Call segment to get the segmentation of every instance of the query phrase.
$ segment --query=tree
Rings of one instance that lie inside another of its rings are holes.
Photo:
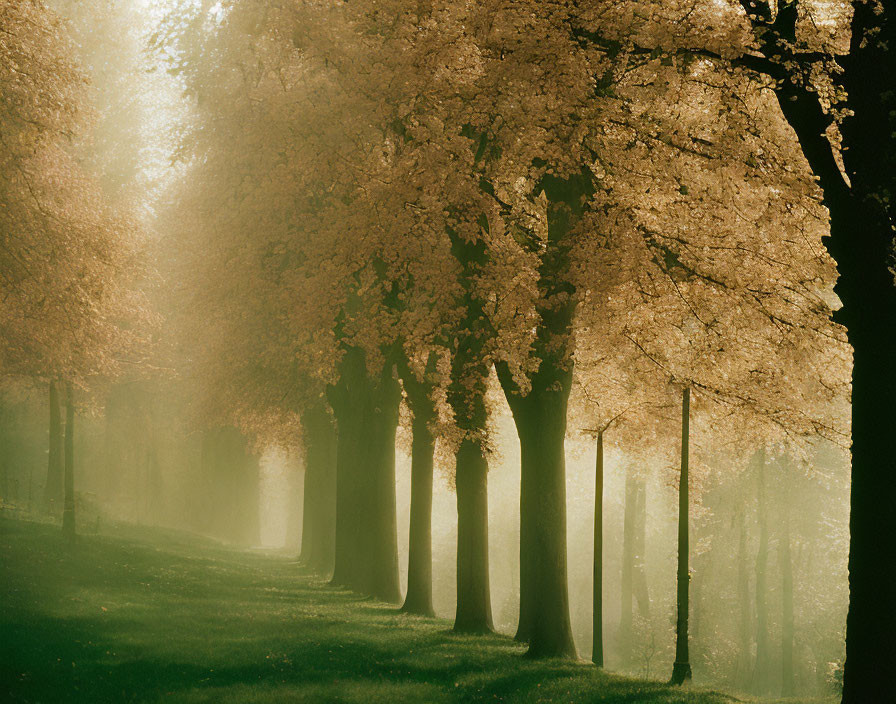
[[[421,380],[417,379],[405,360],[400,361],[400,373],[410,409],[413,415],[412,425],[411,495],[408,565],[408,585],[402,611],[427,616],[434,616],[432,600],[432,500],[435,439],[432,426],[436,419],[437,411],[433,394],[435,384],[432,378],[436,374],[437,355],[431,351]]]
[[[75,502],[74,479],[74,425],[75,411],[72,386],[69,382],[66,386],[65,401],[66,414],[64,452],[64,500],[62,518],[62,530],[64,538],[70,542],[75,540]]]
[[[677,593],[676,650],[672,676],[670,683],[680,685],[692,677],[689,659],[688,639],[689,589],[690,574],[688,566],[689,550],[689,503],[688,484],[690,389],[686,387],[683,392],[682,401],[681,473],[679,483],[678,552]]]
[[[771,659],[768,619],[768,585],[769,535],[768,530],[766,486],[766,451],[762,447],[757,453],[755,459],[755,468],[757,491],[757,516],[759,539],[755,563],[755,635],[756,651],[751,680],[753,690],[762,693],[768,693]]]
[[[746,72],[772,92],[822,190],[822,201],[830,214],[830,236],[826,244],[838,265],[840,276],[836,290],[843,304],[837,319],[846,327],[853,350],[852,393],[852,446],[853,468],[850,561],[850,609],[847,626],[847,662],[844,679],[843,702],[867,701],[889,697],[893,686],[883,674],[895,669],[896,648],[884,646],[895,621],[892,575],[879,569],[879,564],[892,565],[896,540],[881,542],[875,536],[893,534],[877,506],[896,503],[888,472],[879,470],[881,458],[889,456],[882,434],[876,430],[893,412],[892,340],[884,334],[880,321],[891,320],[896,310],[896,296],[889,264],[893,238],[892,170],[889,160],[878,156],[893,154],[893,111],[886,108],[892,97],[886,92],[882,110],[880,90],[867,77],[894,65],[892,13],[880,2],[855,2],[851,19],[847,2],[830,7],[823,22],[814,21],[821,9],[806,2],[771,3],[745,0],[735,6],[742,11],[716,15],[715,35],[691,20],[691,12],[680,13],[675,40],[668,34],[656,45],[691,56],[704,56]],[[738,25],[750,30],[744,43]]]
[[[401,376],[411,406],[416,382],[427,381],[420,417],[453,415],[458,499],[458,629],[490,629],[487,562],[487,380],[494,365],[516,421],[522,452],[520,637],[529,641],[531,655],[573,656],[566,581],[564,446],[576,369],[591,356],[585,376],[620,377],[627,389],[675,384],[699,390],[716,413],[763,417],[789,432],[840,432],[833,409],[842,390],[843,334],[829,319],[833,267],[819,247],[824,219],[806,168],[787,170],[796,146],[764,92],[743,74],[714,76],[711,65],[669,61],[663,52],[631,43],[663,29],[653,21],[632,29],[614,9],[535,3],[445,3],[411,7],[398,3],[262,8],[236,1],[210,19],[200,12],[175,29],[176,63],[195,99],[196,121],[185,149],[195,168],[182,210],[197,233],[190,260],[201,273],[191,325],[204,344],[196,356],[212,415],[225,413],[261,433],[267,418],[303,413],[305,400],[326,389],[339,429],[337,458],[336,581],[394,599],[392,456]],[[427,515],[432,434],[418,425],[415,506],[415,517]],[[426,585],[427,520],[414,522],[415,581]],[[423,373],[435,353],[438,378]],[[226,283],[215,279],[223,266],[233,275]],[[761,212],[758,223],[742,212]],[[809,373],[826,383],[806,383]],[[356,522],[371,522],[366,535]]]
[[[49,444],[47,476],[44,489],[44,502],[49,510],[61,503],[64,495],[64,485],[61,419],[57,385],[55,381],[51,380],[49,386]]]
[[[77,154],[90,130],[85,75],[77,64],[75,51],[59,17],[39,2],[0,2],[0,21],[4,34],[0,90],[6,98],[0,112],[0,225],[3,236],[0,288],[7,313],[0,324],[0,361],[5,375],[50,382],[50,447],[45,495],[49,501],[63,501],[64,531],[74,535],[72,465],[69,449],[74,426],[67,427],[64,452],[60,432],[58,387],[65,385],[67,414],[73,420],[72,390],[119,374],[122,361],[143,339],[148,321],[142,294],[133,283],[141,277],[138,256],[139,229],[125,209],[113,207],[94,175],[84,168]]]
[[[311,405],[301,414],[305,457],[302,523],[302,533],[300,559],[312,569],[324,574],[329,574],[333,568],[335,547],[336,483],[336,463],[337,439],[335,426],[325,403],[321,399]]]

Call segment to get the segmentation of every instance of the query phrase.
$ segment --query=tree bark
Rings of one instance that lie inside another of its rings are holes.
[[[64,501],[62,521],[62,534],[69,541],[74,541],[76,533],[75,524],[74,466],[74,405],[72,384],[66,383],[66,417],[64,447]]]
[[[757,480],[757,518],[759,533],[759,541],[755,566],[755,602],[756,616],[755,627],[756,654],[752,680],[754,693],[763,694],[769,690],[770,656],[768,629],[767,588],[767,569],[769,544],[765,496],[765,471],[766,457],[765,450],[761,449],[757,454],[756,464]]]
[[[432,597],[432,499],[435,440],[431,427],[436,418],[436,408],[432,396],[435,385],[432,378],[436,371],[437,356],[433,353],[429,356],[422,380],[417,379],[404,358],[398,366],[412,416],[411,500],[410,511],[408,568],[408,585],[402,612],[428,616],[434,616]]]
[[[252,451],[244,435],[232,425],[204,429],[201,450],[202,493],[196,503],[199,508],[198,528],[210,535],[238,545],[254,545],[259,541],[260,527],[258,506],[259,502],[259,473],[258,458]],[[137,504],[146,503],[139,500],[144,483],[139,481],[134,484],[137,489]]]
[[[739,635],[739,643],[735,684],[738,689],[745,691],[749,688],[751,676],[752,656],[751,650],[752,638],[752,624],[749,594],[749,581],[747,539],[747,525],[744,510],[742,506],[738,508],[737,517],[739,524],[739,536],[737,561],[738,569],[738,602],[740,606]]]
[[[487,249],[483,240],[468,242],[449,229],[454,255],[463,268],[459,280],[464,292],[459,303],[465,314],[459,328],[462,332],[456,339],[452,351],[450,381],[447,391],[447,400],[452,410],[455,424],[464,436],[456,452],[456,467],[455,480],[458,518],[456,631],[480,633],[493,631],[491,606],[488,553],[488,533],[487,458],[484,444],[488,414],[484,401],[491,364],[485,354],[485,344],[493,335],[476,284],[479,272],[488,259]]]
[[[336,478],[336,518],[334,536],[334,566],[331,583],[353,589],[360,588],[359,551],[360,533],[363,528],[360,512],[362,507],[361,492],[363,449],[362,429],[364,418],[362,381],[366,375],[363,352],[351,347],[346,352],[340,364],[340,380],[327,391],[337,424]]]
[[[650,604],[646,568],[646,523],[647,519],[646,496],[646,483],[642,478],[636,481],[634,533],[634,547],[632,585],[633,592],[638,605],[638,609],[642,617],[646,619],[650,619]]]
[[[852,46],[843,77],[853,115],[842,126],[845,147],[844,161],[852,186],[852,199],[846,208],[831,202],[831,241],[841,276],[836,289],[844,305],[838,316],[846,326],[854,349],[852,395],[852,467],[849,571],[850,601],[847,624],[843,704],[896,700],[896,639],[892,638],[896,627],[896,481],[896,457],[893,453],[891,435],[896,423],[896,337],[891,333],[896,314],[896,289],[893,277],[893,247],[896,207],[896,93],[870,76],[891,77],[896,74],[896,13],[890,3],[854,3]]]
[[[335,552],[333,582],[391,603],[401,600],[398,571],[395,483],[395,434],[397,429],[400,388],[393,376],[394,365],[387,361],[377,377],[368,376],[363,350],[349,347],[340,366],[341,378],[330,394],[338,426]]]
[[[566,416],[574,363],[573,322],[577,303],[575,286],[569,277],[571,236],[583,213],[588,199],[594,192],[591,172],[584,167],[581,172],[562,179],[548,172],[541,178],[537,189],[547,198],[547,240],[538,244],[541,249],[538,271],[537,321],[533,353],[539,364],[537,371],[529,376],[530,390],[524,395],[504,361],[495,366],[516,424],[521,450],[520,582],[520,621],[517,639],[529,639],[529,656],[576,658],[570,623],[567,578],[565,448]]]
[[[435,615],[432,600],[432,512],[433,462],[435,443],[428,419],[422,414],[418,418],[416,410],[412,427],[411,501],[410,512],[408,569],[408,586],[402,612],[430,616]]]
[[[336,485],[336,450],[337,442],[334,424],[322,400],[310,405],[302,415],[305,463],[302,520],[302,536],[300,560],[311,569],[322,574],[329,574],[333,567],[335,543]]]
[[[49,386],[49,444],[47,477],[44,492],[44,501],[48,511],[53,511],[54,507],[60,506],[64,498],[63,463],[63,447],[59,397],[57,383],[51,379]]]
[[[534,550],[532,530],[532,522],[523,517],[532,516],[533,509],[530,495],[535,481],[528,475],[532,472],[538,470],[523,456],[521,462],[519,553],[520,575],[520,603],[518,623],[514,639],[519,642],[526,643],[530,642],[533,630],[533,622],[536,609],[534,575],[532,560]]]
[[[823,191],[823,202],[830,212],[831,232],[827,247],[837,262],[840,275],[835,289],[843,305],[834,317],[846,327],[853,350],[852,407],[852,464],[849,575],[850,600],[847,618],[843,704],[896,700],[896,641],[892,636],[896,628],[896,535],[893,508],[896,504],[895,462],[889,435],[896,423],[896,339],[891,329],[896,313],[896,288],[893,273],[893,248],[896,223],[896,94],[869,77],[896,75],[896,18],[888,3],[853,2],[852,34],[849,55],[835,57],[843,72],[832,77],[846,89],[851,115],[838,127],[845,147],[841,153],[849,184],[844,181],[826,133],[836,118],[824,108],[806,76],[814,60],[793,50],[800,3],[776,3],[776,13],[769,2],[742,0],[741,4],[753,25],[761,58],[747,57],[742,63],[775,79],[774,90],[783,115],[795,132],[803,152]],[[788,72],[786,63],[795,63],[799,69]]]
[[[690,388],[685,388],[683,393],[682,412],[681,467],[679,489],[678,554],[677,593],[676,654],[670,684],[680,685],[692,678],[688,647],[689,571],[688,567],[689,547],[689,534],[688,530],[689,506],[688,484],[689,480],[689,420]]]
[[[782,646],[782,697],[792,697],[795,693],[793,650],[794,642],[793,577],[793,569],[791,555],[791,542],[789,513],[786,507],[782,513],[782,531],[780,547],[780,553],[782,584],[782,622],[781,626]]]
[[[592,662],[599,668],[604,668],[603,637],[603,530],[603,500],[604,466],[603,431],[599,431],[597,435],[596,448],[595,485],[594,543],[593,552],[593,632]]]
[[[482,444],[471,439],[464,439],[456,455],[456,483],[458,514],[457,568],[457,604],[454,631],[474,634],[493,631],[490,590],[488,550],[488,508],[487,479],[488,467]]]
[[[567,574],[565,453],[566,416],[569,384],[554,384],[553,373],[533,375],[531,392],[524,398],[516,398],[511,406],[520,439],[522,467],[521,477],[527,492],[527,511],[521,515],[521,537],[526,523],[529,533],[523,545],[529,547],[527,583],[522,582],[524,573],[521,569],[521,590],[529,588],[532,610],[529,616],[529,655],[533,657],[576,657],[569,614]]]
[[[631,663],[632,655],[633,601],[634,541],[636,491],[635,481],[630,467],[626,472],[624,513],[623,524],[623,538],[622,571],[620,585],[620,601],[619,656],[623,667],[628,667]]]
[[[394,365],[387,362],[381,372],[373,392],[374,399],[373,414],[370,424],[372,435],[370,443],[371,451],[371,463],[366,469],[372,476],[372,491],[366,512],[372,519],[366,527],[366,535],[369,539],[368,554],[372,559],[369,569],[369,587],[364,591],[381,600],[390,603],[400,603],[401,599],[398,558],[395,445],[401,395],[401,389],[394,375]]]

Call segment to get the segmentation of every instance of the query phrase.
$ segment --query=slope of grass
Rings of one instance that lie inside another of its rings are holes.
[[[149,529],[122,527],[114,536],[82,535],[74,548],[66,549],[55,526],[0,518],[0,700],[16,702],[143,702],[302,703],[507,702],[593,702],[722,704],[740,699],[697,689],[684,690],[605,674],[586,664],[525,660],[522,648],[506,637],[464,637],[451,634],[449,621],[398,615],[395,609],[331,587],[302,571],[294,561],[269,554],[231,551],[201,539]]]

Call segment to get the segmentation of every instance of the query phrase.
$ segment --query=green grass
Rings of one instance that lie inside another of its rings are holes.
[[[66,549],[56,526],[0,518],[0,701],[55,702],[323,703],[484,702],[593,702],[722,704],[740,699],[695,688],[683,690],[602,673],[587,664],[523,659],[523,648],[504,636],[467,637],[452,635],[448,621],[404,616],[389,607],[334,588],[303,572],[294,561],[278,555],[232,551],[200,539],[153,529],[120,527],[115,536],[81,535],[75,548]]]

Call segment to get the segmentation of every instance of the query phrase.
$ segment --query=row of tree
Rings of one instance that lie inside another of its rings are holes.
[[[681,391],[700,401],[684,418],[744,446],[819,434],[845,443],[850,353],[845,330],[831,321],[836,271],[821,238],[840,266],[841,318],[853,347],[852,401],[853,501],[845,702],[885,699],[895,648],[887,646],[893,587],[876,565],[895,563],[884,506],[894,504],[886,434],[896,382],[887,323],[896,311],[891,269],[893,114],[869,78],[875,67],[892,65],[889,15],[874,2],[844,3],[596,3],[586,7],[560,2],[260,4],[234,0],[213,6],[186,4],[161,20],[151,42],[190,100],[177,153],[182,176],[159,219],[159,271],[171,284],[162,299],[171,346],[150,345],[142,288],[132,284],[138,228],[115,208],[80,163],[84,80],[54,15],[38,2],[2,2],[2,126],[0,189],[4,315],[0,354],[5,374],[47,380],[65,387],[71,437],[73,392],[119,376],[136,349],[191,382],[204,426],[238,426],[261,441],[301,437],[307,458],[304,556],[346,586],[393,601],[398,599],[394,446],[403,394],[412,413],[412,524],[407,611],[431,612],[430,521],[434,451],[453,453],[458,507],[457,630],[482,631],[492,628],[488,575],[489,378],[494,373],[512,412],[521,445],[519,636],[535,655],[574,656],[567,589],[565,449],[570,412],[650,453],[668,453]],[[687,443],[682,437],[678,680],[687,677]]]
[[[700,391],[705,417],[750,441],[785,433],[843,438],[848,354],[843,330],[830,321],[834,267],[821,245],[825,220],[820,194],[767,85],[725,57],[751,56],[756,51],[741,13],[703,10],[708,48],[690,51],[654,40],[671,21],[696,32],[684,15],[634,19],[615,4],[586,9],[559,4],[455,3],[263,7],[235,2],[188,16],[181,7],[161,27],[156,41],[194,100],[184,152],[191,174],[171,212],[171,225],[193,284],[184,336],[201,342],[191,354],[209,410],[264,436],[291,415],[301,422],[307,457],[305,554],[316,566],[333,568],[333,581],[389,601],[398,601],[394,447],[402,392],[413,417],[410,565],[405,610],[431,613],[430,520],[433,452],[440,441],[454,454],[458,513],[456,630],[479,632],[492,629],[488,566],[489,379],[493,369],[514,417],[522,449],[519,637],[534,655],[575,656],[569,614],[566,557],[565,441],[570,403],[602,424],[615,420],[646,450],[665,448],[680,389]],[[687,481],[683,481],[682,501],[679,681],[687,677]]]

